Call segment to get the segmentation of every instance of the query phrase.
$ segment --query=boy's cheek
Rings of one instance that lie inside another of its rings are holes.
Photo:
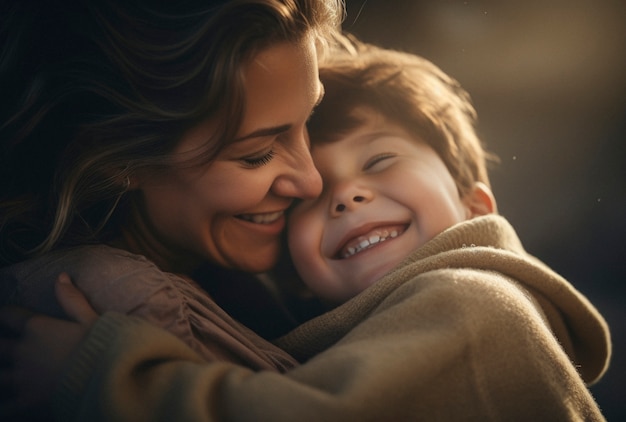
[[[288,228],[288,238],[289,248],[292,255],[311,256],[319,255],[320,246],[321,244],[323,226],[315,219],[309,218],[305,218],[302,215],[290,221]]]

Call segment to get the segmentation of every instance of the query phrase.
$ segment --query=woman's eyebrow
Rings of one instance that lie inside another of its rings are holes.
[[[270,136],[275,136],[288,131],[294,126],[291,124],[284,124],[286,125],[275,126],[277,127],[261,128],[256,130],[246,135],[240,137],[233,140],[233,142],[238,142],[253,138],[259,137]],[[323,84],[320,83],[319,95],[313,107],[314,108],[318,106],[321,102],[324,96],[325,92]]]
[[[271,136],[275,136],[288,131],[292,128],[293,124],[286,124],[278,126],[275,127],[261,128],[241,137],[234,139],[233,142],[238,142],[253,138],[260,137]]]

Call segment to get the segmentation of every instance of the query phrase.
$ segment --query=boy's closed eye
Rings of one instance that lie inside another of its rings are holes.
[[[382,170],[382,163],[386,160],[396,157],[396,154],[388,152],[377,154],[372,157],[365,163],[363,167],[363,171],[374,170]]]

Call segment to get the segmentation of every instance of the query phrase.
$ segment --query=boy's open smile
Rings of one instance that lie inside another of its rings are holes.
[[[379,245],[383,242],[399,237],[404,233],[409,225],[409,223],[400,224],[396,223],[371,223],[350,231],[339,244],[340,246],[334,255],[334,259],[348,259],[362,252],[373,248]]]

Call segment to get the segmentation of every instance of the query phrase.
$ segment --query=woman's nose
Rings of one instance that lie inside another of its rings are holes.
[[[322,191],[322,179],[320,174],[314,164],[309,152],[307,151],[308,159],[303,159],[302,165],[299,170],[300,175],[296,177],[295,186],[298,192],[297,197],[303,199],[313,199],[318,197]]]
[[[275,179],[272,189],[277,195],[294,198],[307,199],[312,199],[316,198],[321,194],[322,188],[322,180],[320,175],[313,162],[307,143],[303,141],[302,145],[298,145],[289,151],[289,157],[286,161],[287,167],[285,171]]]

